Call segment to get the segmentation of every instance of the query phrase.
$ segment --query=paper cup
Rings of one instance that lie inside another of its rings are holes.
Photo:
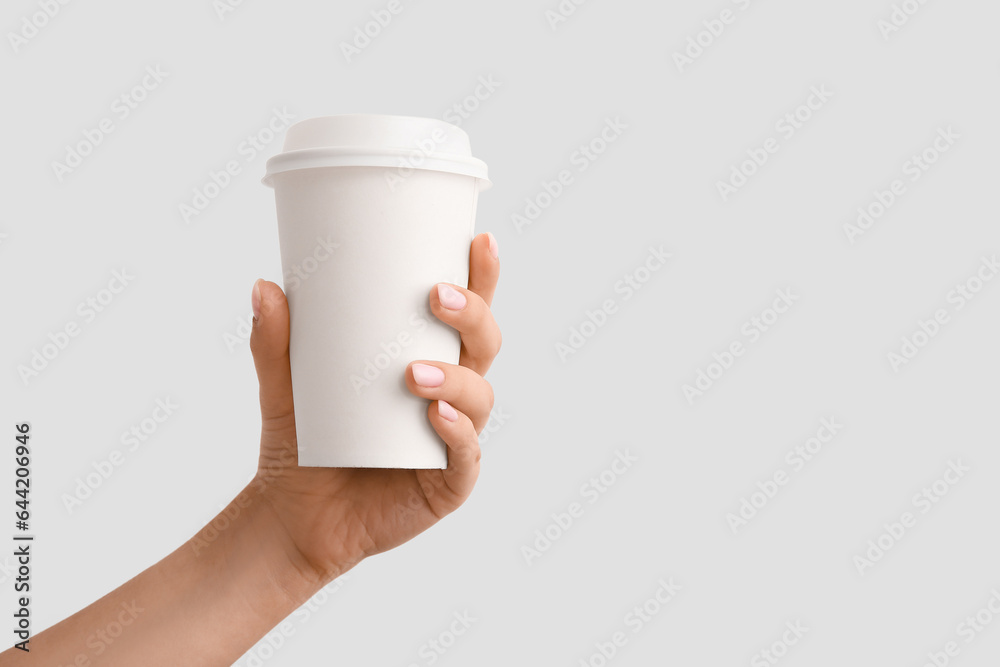
[[[285,290],[291,318],[290,354],[299,466],[431,469],[447,467],[447,449],[427,420],[428,401],[410,394],[403,376],[409,362],[420,359],[459,363],[460,334],[435,318],[427,305],[430,291],[438,281],[468,287],[468,258],[479,192],[489,187],[486,164],[472,157],[468,136],[459,128],[437,120],[393,116],[347,115],[307,119],[288,128],[282,153],[268,160],[264,184],[274,187]]]

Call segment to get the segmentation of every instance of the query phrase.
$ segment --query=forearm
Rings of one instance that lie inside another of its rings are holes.
[[[250,484],[218,517],[180,548],[93,604],[36,636],[29,644],[30,654],[14,648],[0,655],[3,665],[114,666],[174,667],[180,664],[192,667],[229,666],[278,623],[301,605],[325,583],[308,576],[305,569],[297,567],[276,515],[260,491],[259,482]]]

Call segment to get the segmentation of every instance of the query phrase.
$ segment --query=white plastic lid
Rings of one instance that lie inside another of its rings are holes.
[[[287,129],[282,152],[267,160],[263,184],[273,188],[272,175],[282,172],[310,168],[345,166],[367,166],[408,169],[412,168],[440,171],[470,176],[479,180],[480,191],[491,187],[485,162],[473,157],[468,134],[461,129],[442,120],[414,117],[360,114],[348,114],[310,118],[294,124]]]

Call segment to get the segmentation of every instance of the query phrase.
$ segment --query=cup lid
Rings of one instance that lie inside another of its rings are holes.
[[[282,152],[270,158],[266,164],[266,173],[261,183],[273,188],[272,176],[280,172],[312,168],[342,166],[369,166],[399,169],[402,177],[411,169],[434,170],[470,176],[479,180],[480,191],[491,187],[486,163],[473,157],[468,134],[458,127],[441,120],[415,117],[365,114],[347,114],[310,118],[291,125],[286,133]]]

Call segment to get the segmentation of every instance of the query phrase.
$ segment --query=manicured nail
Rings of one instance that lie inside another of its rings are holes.
[[[425,387],[438,387],[443,383],[445,378],[444,373],[441,369],[435,366],[417,363],[412,365],[412,372],[414,380],[418,385]]]
[[[498,244],[494,236],[489,231],[487,233],[489,240],[489,250],[491,254],[494,259],[498,259]]]
[[[252,309],[255,320],[259,320],[261,316],[261,307],[260,278],[254,284],[252,294]]]
[[[448,403],[442,400],[438,400],[438,411],[440,416],[448,421],[453,422],[457,421],[458,417],[457,411]]]
[[[452,310],[461,310],[467,305],[467,299],[462,293],[448,285],[443,283],[437,285],[439,299],[440,303],[446,308]]]

